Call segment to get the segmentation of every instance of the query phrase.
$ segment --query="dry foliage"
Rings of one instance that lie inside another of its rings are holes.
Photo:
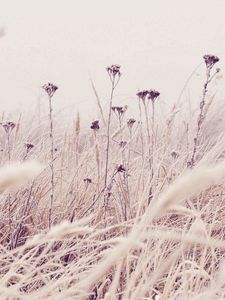
[[[166,117],[162,118],[159,93],[153,90],[138,92],[139,116],[135,119],[129,115],[129,107],[112,106],[115,89],[120,79],[120,66],[114,65],[107,68],[112,84],[110,103],[110,125],[98,97],[99,119],[91,122],[89,130],[82,129],[79,113],[74,119],[70,127],[63,130],[51,111],[51,126],[37,118],[28,129],[26,122],[21,116],[16,124],[4,121],[2,116],[1,165],[7,165],[0,170],[0,188],[1,194],[0,211],[1,215],[0,224],[0,291],[1,299],[93,299],[132,299],[225,299],[224,259],[225,251],[224,211],[225,199],[224,195],[225,162],[224,158],[225,138],[221,133],[225,124],[217,119],[222,106],[220,100],[210,96],[205,89],[199,112],[188,114],[185,105],[181,106],[174,105]],[[207,56],[206,66],[208,71],[214,69]],[[211,83],[210,78],[214,76],[207,73],[207,88]],[[48,91],[55,85],[47,84]],[[54,108],[53,93],[50,100]],[[21,161],[15,165],[11,161]],[[33,161],[39,161],[43,167]]]

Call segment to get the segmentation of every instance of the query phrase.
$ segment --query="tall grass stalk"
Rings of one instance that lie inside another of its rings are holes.
[[[210,83],[211,83],[215,76],[220,70],[221,69],[216,69],[216,70],[212,76],[211,71],[214,66],[219,60],[219,58],[215,56],[210,55],[206,55],[204,56],[206,67],[206,81],[204,84],[202,99],[200,103],[200,112],[198,117],[196,134],[194,140],[194,145],[192,154],[190,162],[190,166],[193,167],[195,163],[195,158],[199,141],[200,133],[202,126],[204,120],[206,116],[204,109],[206,104],[206,98],[208,91],[208,87]]]
[[[49,110],[49,117],[50,135],[49,133],[50,141],[50,162],[51,178],[50,182],[51,184],[50,203],[49,211],[48,216],[48,222],[49,228],[50,228],[52,224],[53,202],[54,204],[54,187],[55,183],[54,172],[54,141],[53,122],[53,109],[52,102],[53,96],[58,87],[52,84],[53,83],[48,83],[43,86],[43,88],[46,92],[48,96]]]
[[[107,72],[108,72],[111,83],[111,90],[109,102],[108,116],[107,123],[107,134],[106,151],[106,155],[105,172],[104,187],[105,189],[107,185],[108,173],[109,157],[110,147],[110,130],[112,111],[112,106],[114,93],[115,89],[119,82],[121,74],[120,71],[120,67],[117,65],[112,65],[112,66],[107,68]]]

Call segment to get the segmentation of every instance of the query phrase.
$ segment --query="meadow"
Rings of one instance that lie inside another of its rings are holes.
[[[130,114],[129,105],[116,106],[113,100],[122,79],[122,66],[112,65],[105,69],[111,85],[107,110],[103,109],[97,92],[93,84],[99,117],[90,121],[88,128],[83,129],[80,114],[75,115],[69,126],[63,126],[64,120],[54,114],[54,97],[60,87],[48,82],[42,87],[48,104],[48,116],[44,120],[38,119],[32,122],[21,114],[16,118],[8,119],[1,113],[0,170],[0,229],[0,300],[37,299],[89,299],[153,300],[174,299],[225,299],[225,258],[224,208],[225,202],[224,183],[225,173],[224,103],[212,89],[220,78],[219,57],[205,54],[202,61],[205,69],[201,100],[196,99],[196,108],[192,109],[191,104],[183,99],[172,105],[167,114],[162,114],[160,103],[161,99],[160,91],[152,89],[137,91],[136,98],[138,113],[135,117]]]

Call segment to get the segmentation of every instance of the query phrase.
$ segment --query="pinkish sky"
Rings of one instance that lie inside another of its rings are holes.
[[[18,107],[25,109],[36,105],[38,100],[44,101],[41,85],[49,81],[60,86],[54,99],[57,109],[61,107],[72,107],[90,115],[95,104],[95,99],[90,85],[89,76],[93,78],[104,106],[107,101],[110,86],[105,67],[113,63],[120,64],[123,75],[117,91],[116,101],[120,103],[127,103],[135,101],[135,94],[138,89],[147,88],[154,88],[160,90],[163,103],[169,103],[176,100],[190,74],[202,60],[202,55],[208,53],[218,55],[221,59],[220,66],[224,75],[225,57],[225,0],[219,0],[138,0],[72,0],[18,0],[0,0],[0,27],[5,27],[5,36],[0,39],[0,98],[1,110],[13,110]],[[201,76],[204,72],[203,64],[192,79],[189,86],[191,97],[195,98],[202,89],[199,84]]]

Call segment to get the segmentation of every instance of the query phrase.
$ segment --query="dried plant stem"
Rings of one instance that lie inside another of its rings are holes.
[[[12,220],[12,208],[11,197],[10,192],[7,197],[8,207],[8,217],[9,233],[9,249],[12,249],[13,247],[13,241],[12,226],[13,221]]]
[[[112,111],[112,106],[114,91],[120,80],[121,73],[120,72],[120,66],[116,65],[112,65],[111,67],[107,67],[107,71],[111,82],[111,89],[109,107],[108,115],[107,130],[107,134],[106,155],[105,173],[104,182],[104,222],[106,227],[106,213],[107,207],[111,193],[112,186],[112,182],[113,180],[112,179],[108,185],[108,166],[109,162],[110,142],[110,130]]]
[[[26,219],[26,217],[27,217],[29,213],[29,209],[30,201],[33,190],[34,185],[34,181],[33,181],[29,190],[29,192],[26,203],[23,210],[22,218],[23,222],[21,222],[19,224],[18,229],[17,227],[16,232],[14,236],[15,236],[15,240],[13,244],[13,248],[16,248],[17,246],[21,235],[22,229],[24,225],[24,219]]]
[[[8,161],[12,160],[11,159],[11,154],[10,139],[10,132],[7,132],[7,147]]]
[[[151,144],[151,151],[150,149],[151,153],[150,157],[151,173],[151,179],[153,179],[154,175],[154,154],[156,138],[155,133],[155,108],[154,101],[150,102],[152,103],[152,122],[151,127],[152,127]]]
[[[108,168],[109,160],[110,142],[110,128],[112,112],[112,108],[113,96],[116,85],[115,84],[115,77],[109,79],[111,79],[111,90],[109,108],[108,114],[107,131],[107,135],[106,154],[105,172],[104,183],[104,189],[103,187],[104,195],[104,224],[106,227],[106,213],[109,200],[111,187],[112,185],[107,183],[108,181]]]
[[[9,249],[12,249],[13,247],[13,240],[12,227],[13,223],[12,218],[12,204],[10,192],[7,197],[8,207],[8,217],[9,233]],[[11,159],[11,155],[10,138],[10,131],[9,131],[6,133],[7,137],[7,148],[8,160],[10,163]]]
[[[110,144],[110,128],[112,112],[112,106],[113,96],[115,88],[115,78],[113,78],[111,82],[112,82],[111,92],[110,97],[109,109],[108,114],[107,131],[107,137],[106,154],[106,158],[105,171],[104,188],[106,188],[107,187],[108,171],[109,158]]]
[[[199,140],[200,133],[203,121],[204,121],[205,117],[204,109],[206,102],[206,98],[208,90],[208,86],[209,84],[212,80],[217,72],[212,76],[211,75],[211,68],[207,68],[206,77],[206,82],[205,82],[203,90],[202,99],[200,103],[200,112],[198,117],[197,126],[197,130],[196,135],[194,139],[194,145],[192,154],[190,162],[190,166],[193,167],[195,163],[195,158],[197,150],[197,148]]]
[[[154,175],[154,157],[155,139],[155,110],[154,101],[152,101],[152,125],[151,123],[152,129],[151,146],[150,160],[151,174],[151,186],[149,192],[148,199],[148,203],[149,205],[152,198],[153,198],[152,189],[152,182]]]
[[[48,219],[49,224],[49,228],[51,227],[52,223],[52,211],[54,200],[54,144],[53,125],[53,118],[52,114],[53,110],[52,105],[52,96],[49,95],[48,100],[49,98],[49,112],[50,130],[50,140],[51,144],[50,153],[50,162],[51,178],[50,183],[51,181],[51,189],[50,200],[49,217],[49,221]]]
[[[129,172],[130,166],[131,152],[131,142],[133,138],[132,129],[130,129],[129,132],[129,146],[128,151],[127,166],[127,172]]]
[[[97,191],[99,194],[100,190],[100,157],[99,144],[96,133],[95,131],[95,157],[96,161],[97,173]]]
[[[93,91],[96,97],[97,102],[97,106],[98,106],[101,117],[104,125],[106,126],[106,122],[104,117],[104,113],[102,108],[100,99],[96,89],[93,81],[91,77],[90,79]]]
[[[123,145],[123,140],[122,125],[122,120],[123,119],[119,118],[119,126],[121,134],[120,140],[121,138],[121,144],[120,142],[122,149],[122,163],[125,169],[125,172],[123,172],[123,180],[126,192],[125,195],[126,193],[124,200],[124,220],[127,221],[127,202],[130,203],[129,189],[128,182],[128,164],[126,162],[125,149],[125,145]]]
[[[143,101],[144,106],[145,116],[146,121],[147,133],[148,144],[149,156],[150,170],[152,166],[151,165],[151,158],[150,160],[151,154],[151,145],[150,147],[151,142],[150,131],[149,123],[148,110],[148,106],[145,101],[144,103]]]
[[[75,167],[77,171],[79,167],[79,154],[80,138],[80,115],[78,111],[75,124],[75,142],[74,140],[75,148]],[[78,198],[79,196],[78,192],[79,190],[79,183],[80,182],[76,181],[76,193]]]
[[[152,135],[150,134],[150,130],[148,112],[148,106],[145,101],[143,102],[144,106],[145,114],[147,131],[148,147],[148,159],[150,171],[151,175],[150,182],[152,181],[154,175],[153,160],[154,142],[154,128],[153,130],[154,122],[154,103],[152,100]],[[149,204],[153,196],[152,195],[152,189],[151,185],[149,190],[148,197],[148,204]]]
[[[79,149],[80,133],[80,116],[79,111],[77,114],[75,126],[75,154],[76,152],[75,159],[75,164],[77,169],[78,169],[78,165],[79,155],[78,156]]]
[[[140,132],[141,146],[142,150],[141,148],[142,158],[142,166],[144,163],[144,140],[143,133],[142,118],[142,114],[141,105],[140,101],[138,102],[139,106],[139,110],[140,126]]]

